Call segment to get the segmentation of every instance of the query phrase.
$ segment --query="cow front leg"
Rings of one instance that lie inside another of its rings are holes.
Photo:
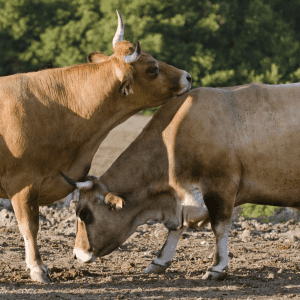
[[[233,202],[224,200],[217,194],[208,194],[204,199],[209,211],[212,230],[213,230],[216,240],[215,253],[213,262],[202,279],[206,280],[211,279],[220,280],[225,278],[227,274],[229,260],[228,257],[228,234],[230,229],[231,223],[231,218],[233,210]]]
[[[26,264],[30,271],[30,275],[32,280],[37,281],[43,283],[50,283],[49,274],[48,270],[46,266],[42,261],[38,248],[37,243],[37,237],[39,226],[39,208],[37,202],[37,195],[31,187],[25,187],[25,188],[13,196],[11,200],[18,223],[19,230],[23,236],[25,244]]]
[[[169,231],[169,233],[166,241],[156,257],[149,266],[142,272],[144,273],[151,274],[149,273],[155,274],[159,274],[164,273],[167,268],[171,265],[175,252],[175,250],[179,240],[182,233],[186,228],[185,226],[184,228],[174,231]]]

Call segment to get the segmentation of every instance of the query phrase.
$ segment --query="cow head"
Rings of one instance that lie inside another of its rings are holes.
[[[75,257],[84,262],[93,262],[97,256],[103,256],[111,252],[123,244],[126,240],[135,230],[140,224],[144,224],[150,218],[148,212],[140,211],[140,207],[135,207],[129,203],[126,203],[123,198],[107,190],[106,186],[101,181],[101,179],[94,179],[90,181],[82,182],[75,182],[62,174],[65,179],[71,184],[80,190],[79,202],[76,209],[77,221],[77,228],[74,252]]]
[[[157,60],[150,54],[142,50],[138,40],[135,47],[130,42],[123,40],[125,27],[120,13],[117,10],[118,18],[118,28],[113,40],[114,55],[107,56],[98,51],[90,53],[86,59],[90,63],[101,64],[110,62],[112,64],[111,69],[114,74],[114,79],[120,83],[118,88],[119,92],[122,96],[127,97],[127,101],[126,105],[131,105],[138,110],[148,107],[152,107],[160,105],[167,101],[171,97],[182,94],[190,90],[192,81],[191,75],[185,71],[179,69]]]

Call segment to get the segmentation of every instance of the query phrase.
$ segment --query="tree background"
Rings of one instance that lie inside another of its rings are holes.
[[[8,75],[20,72],[34,71],[49,67],[60,67],[82,63],[90,52],[99,50],[108,55],[112,53],[111,43],[117,24],[116,8],[122,13],[126,25],[125,39],[132,41],[140,40],[143,49],[151,53],[157,58],[175,66],[189,71],[193,77],[193,87],[208,86],[213,87],[235,85],[256,81],[274,84],[300,81],[299,53],[300,1],[292,0],[288,2],[281,0],[228,0],[224,1],[192,0],[174,0],[170,1],[148,0],[0,0],[0,76]]]

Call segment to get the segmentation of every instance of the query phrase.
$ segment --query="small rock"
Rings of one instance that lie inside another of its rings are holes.
[[[43,223],[47,222],[48,221],[46,217],[44,215],[40,214],[39,219],[40,222]]]
[[[157,238],[162,238],[166,236],[166,232],[162,230],[157,229],[156,231],[155,229],[154,236]],[[184,235],[183,233],[182,238]]]
[[[272,232],[264,234],[264,239],[269,240],[278,240],[280,237],[276,232],[272,231]]]
[[[184,233],[184,234],[181,235],[181,238],[184,239],[185,239],[189,238],[189,234]]]
[[[123,262],[121,265],[121,269],[124,270],[130,269],[132,267],[131,263],[130,263],[126,261],[127,262]]]
[[[241,238],[246,238],[251,237],[251,231],[248,229],[244,230],[244,231],[241,236]]]
[[[13,212],[9,211],[5,209],[2,209],[0,213],[0,225],[3,226],[10,226],[17,225],[17,221]]]
[[[286,224],[286,226],[295,225],[295,223],[296,223],[294,219],[289,220]]]
[[[71,200],[70,205],[69,207],[71,211],[75,210],[76,208],[76,201],[75,200]]]
[[[1,206],[8,210],[12,211],[13,209],[11,202],[9,199],[0,198],[0,206]]]
[[[252,227],[247,221],[243,221],[245,222],[242,222],[241,227],[245,229],[252,229]]]
[[[72,223],[72,222],[76,223],[75,222],[77,218],[75,214],[72,214],[67,220]]]
[[[283,269],[279,269],[277,273],[279,274],[283,273]]]
[[[233,236],[237,236],[238,234],[238,230],[237,229],[233,229],[232,231],[231,229],[231,235]]]
[[[267,231],[268,232],[272,231],[272,230],[269,225],[265,224],[264,224],[262,225],[261,225],[259,230]]]
[[[4,210],[1,210],[0,215],[2,219],[9,218],[9,215],[7,210],[6,209],[2,209]]]
[[[299,237],[295,235],[291,235],[289,238],[290,241],[292,242],[296,242],[300,240]]]

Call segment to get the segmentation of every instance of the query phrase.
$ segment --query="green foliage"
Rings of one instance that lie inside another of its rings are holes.
[[[150,108],[142,110],[141,113],[148,116],[152,116],[154,113],[159,107],[154,107],[156,108]]]
[[[194,0],[73,0],[0,0],[1,11],[0,16],[0,74],[5,75],[36,70],[51,66],[60,67],[84,62],[86,57],[90,52],[99,50],[108,55],[112,53],[111,43],[117,26],[116,8],[121,12],[125,22],[125,38],[134,43],[139,39],[143,49],[151,53],[157,58],[191,73],[193,77],[193,87],[206,86],[213,87],[235,85],[256,81],[274,84],[299,81],[300,75],[299,55],[300,51],[300,20],[299,16],[300,1],[290,0],[288,6],[283,0],[228,0],[224,1]]]
[[[248,203],[243,205],[242,206],[242,210],[241,215],[245,217],[246,218],[255,218],[263,216],[267,217],[267,218],[274,214],[274,210],[280,207],[264,205],[259,205]]]

